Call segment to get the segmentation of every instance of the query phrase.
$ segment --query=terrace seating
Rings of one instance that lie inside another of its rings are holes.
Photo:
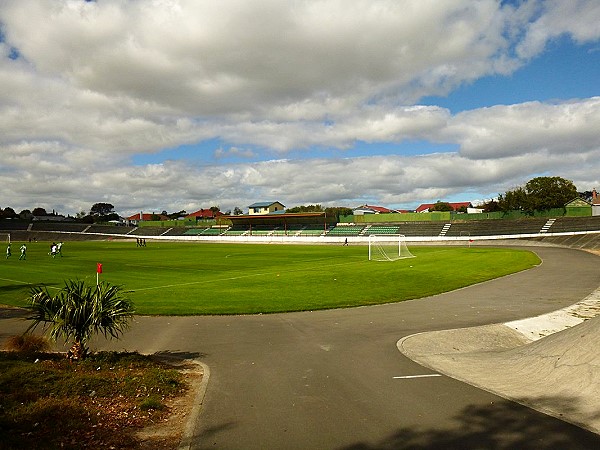
[[[526,219],[503,220],[485,220],[477,221],[453,222],[445,236],[481,236],[504,235],[527,234],[532,234],[539,233],[542,228],[547,221],[547,218],[524,218]]]
[[[28,221],[17,220],[11,219],[5,220],[0,220],[0,230],[15,231],[19,230],[24,231],[28,229],[30,224]]]
[[[306,225],[300,229],[298,235],[301,236],[321,236],[325,231],[324,225],[322,224],[309,224],[307,225]]]
[[[340,236],[344,237],[345,236],[349,237],[354,236],[359,236],[365,227],[361,225],[341,225],[339,224],[327,231],[327,236]]]
[[[224,233],[228,229],[224,228],[214,228],[210,227],[203,230],[200,234],[200,235],[205,236],[218,236]]]
[[[272,233],[273,236],[293,236],[298,235],[299,232],[304,228],[302,225],[298,224],[291,224],[293,225],[289,225],[286,227],[279,227],[274,229]]]
[[[90,225],[88,224],[67,222],[68,223],[60,222],[42,222],[36,221],[32,223],[31,231],[44,231],[67,232],[82,232]]]
[[[274,226],[264,225],[256,225],[251,228],[249,235],[250,234],[256,236],[268,236],[272,234],[274,230]]]
[[[596,231],[600,230],[600,216],[591,216],[587,217],[559,217],[550,228],[548,232],[552,233],[561,232],[590,231]]]
[[[173,227],[166,232],[161,235],[165,236],[182,236],[186,234],[187,228],[185,227],[179,226],[175,226],[177,227]]]
[[[367,236],[370,235],[393,235],[400,234],[398,230],[399,230],[399,225],[373,225],[364,229],[363,235]]]
[[[398,233],[405,236],[412,236],[416,237],[421,236],[439,236],[442,230],[445,223],[441,222],[407,222],[398,225]]]
[[[88,233],[94,233],[109,234],[122,235],[130,233],[135,227],[125,226],[101,225],[85,225],[85,229],[81,232]]]
[[[169,231],[172,227],[140,227],[129,233],[129,235],[136,236],[160,236]]]
[[[249,228],[245,228],[237,226],[234,225],[234,226],[228,229],[225,233],[225,235],[230,236],[240,236],[245,235],[249,233]]]

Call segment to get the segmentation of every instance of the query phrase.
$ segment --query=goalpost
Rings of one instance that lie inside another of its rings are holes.
[[[11,237],[10,233],[0,233],[0,240],[5,243],[8,244],[12,243],[11,242]]]
[[[370,260],[377,261],[395,261],[401,259],[415,257],[409,250],[406,244],[406,239],[404,235],[381,235],[374,234],[369,235],[368,246],[369,251],[368,255]]]

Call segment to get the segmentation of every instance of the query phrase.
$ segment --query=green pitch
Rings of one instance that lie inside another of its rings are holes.
[[[123,286],[134,303],[138,314],[176,315],[266,313],[348,307],[395,302],[437,294],[533,267],[540,262],[536,255],[528,251],[500,248],[432,247],[409,247],[416,257],[392,262],[367,261],[367,246],[340,246],[176,243],[148,241],[148,247],[136,247],[135,242],[66,242],[63,248],[63,257],[50,258],[48,242],[28,243],[27,261],[18,261],[20,243],[14,242],[12,258],[0,260],[0,304],[23,306],[32,286],[44,284],[51,290],[61,288],[67,279],[83,279],[95,284],[97,263],[102,263],[103,269],[99,279]]]

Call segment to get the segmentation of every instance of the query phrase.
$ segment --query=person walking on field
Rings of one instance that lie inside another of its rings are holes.
[[[20,247],[20,251],[21,253],[19,259],[20,260],[26,260],[26,252],[27,248],[25,244],[24,244]]]
[[[63,256],[62,253],[62,249],[63,243],[62,241],[57,244],[57,254],[61,256],[61,257]]]
[[[9,243],[6,250],[6,259],[8,259],[11,255],[11,246]]]

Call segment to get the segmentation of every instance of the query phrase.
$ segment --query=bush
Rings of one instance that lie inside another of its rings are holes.
[[[5,350],[23,353],[38,353],[50,351],[50,344],[48,339],[42,336],[25,333],[26,334],[12,336],[5,342]]]

